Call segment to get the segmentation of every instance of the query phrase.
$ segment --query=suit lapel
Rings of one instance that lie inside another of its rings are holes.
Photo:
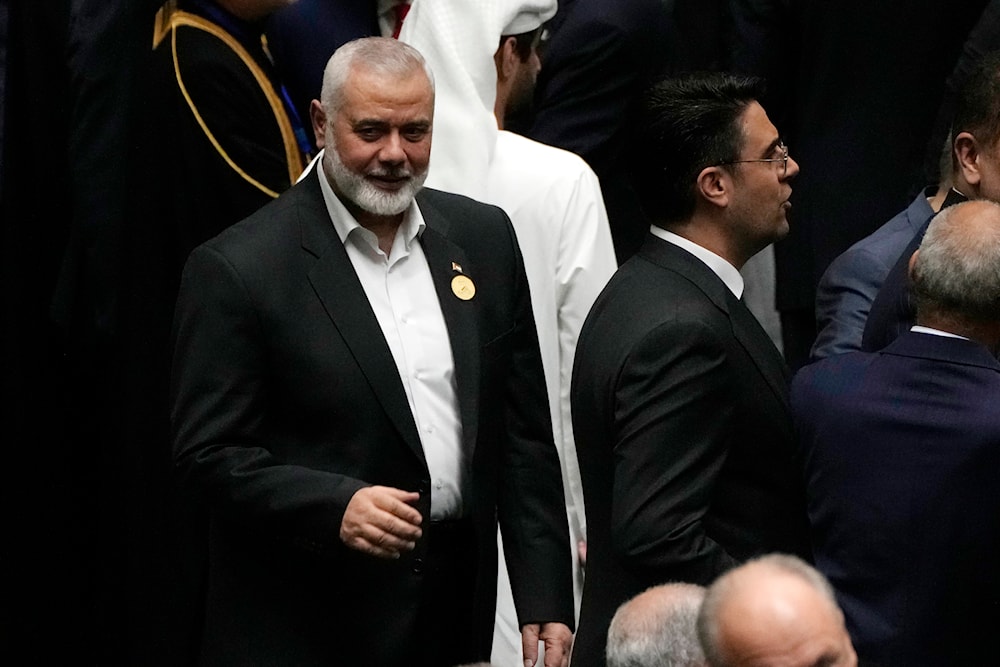
[[[788,408],[788,385],[790,373],[780,354],[753,314],[732,293],[715,273],[695,256],[675,245],[649,234],[641,253],[655,263],[677,272],[693,283],[720,309],[728,314],[735,338],[744,349],[767,383],[783,405]]]
[[[478,404],[480,376],[480,343],[477,323],[479,303],[475,297],[470,300],[461,300],[452,290],[452,279],[459,274],[467,275],[475,282],[476,276],[463,250],[446,236],[449,225],[447,219],[423,199],[419,199],[420,210],[427,225],[421,237],[421,244],[428,262],[449,336],[455,372],[456,391],[463,431],[463,440],[468,460],[472,461],[478,429]]]
[[[331,223],[316,176],[310,176],[298,188],[305,189],[299,208],[299,220],[303,249],[318,258],[308,272],[308,279],[325,310],[350,350],[373,392],[404,441],[426,465],[424,454],[415,423],[393,357],[376,318],[346,251]]]
[[[729,313],[735,336],[784,406],[788,407],[788,384],[790,380],[790,372],[780,354],[756,318],[743,303],[736,299],[732,292],[727,292]]]

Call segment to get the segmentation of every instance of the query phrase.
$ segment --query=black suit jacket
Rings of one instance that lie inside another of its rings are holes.
[[[430,510],[430,480],[417,430],[390,350],[327,212],[317,178],[312,175],[283,197],[194,251],[185,269],[175,322],[174,412],[176,463],[189,487],[202,493],[212,512],[208,598],[202,659],[207,664],[327,665],[332,664],[405,665],[422,641],[447,641],[447,637],[415,637],[416,609],[427,567],[427,532],[414,551],[395,561],[379,560],[345,548],[337,535],[350,496],[365,485],[386,485],[422,493],[416,507],[426,519]],[[526,280],[512,228],[502,211],[458,196],[425,190],[417,198],[427,226],[420,240],[432,274],[451,342],[465,447],[471,462],[471,497],[464,498],[465,515],[476,523],[477,618],[481,659],[488,659],[494,612],[497,518],[502,528],[520,621],[572,621],[572,592],[559,464],[551,438],[543,378]],[[453,262],[477,284],[475,298],[463,302],[452,293]]]
[[[628,182],[627,161],[623,154],[626,138],[628,110],[649,79],[662,72],[666,65],[669,53],[667,46],[676,42],[670,39],[669,13],[661,0],[620,0],[613,2],[598,0],[565,0],[548,26],[551,36],[541,53],[542,65],[536,87],[534,116],[523,133],[535,140],[574,152],[586,160],[599,178],[608,213],[617,258],[622,262],[633,254],[641,244],[648,225]]]
[[[706,585],[726,569],[751,556],[775,550],[808,556],[804,497],[799,471],[794,463],[791,420],[787,404],[787,368],[760,325],[712,271],[690,253],[650,234],[640,252],[618,270],[591,310],[579,340],[572,384],[573,420],[585,496],[588,528],[588,564],[573,665],[603,664],[607,629],[614,611],[623,602],[650,586],[674,580]]]
[[[835,587],[858,655],[883,665],[993,665],[995,620],[1000,607],[1000,579],[995,562],[1000,544],[1000,488],[995,481],[1000,464],[1000,366],[985,347],[974,342],[906,332],[878,354],[841,354],[804,368],[793,382],[791,397],[805,469],[816,563]]]

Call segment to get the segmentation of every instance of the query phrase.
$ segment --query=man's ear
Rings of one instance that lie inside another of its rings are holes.
[[[310,115],[317,148],[322,149],[325,147],[326,120],[326,114],[319,100],[313,99],[310,105]]]
[[[495,54],[495,58],[498,80],[502,82],[510,79],[514,74],[519,59],[516,52],[516,39],[513,36],[505,38]]]
[[[955,137],[954,144],[954,154],[964,178],[970,185],[975,186],[979,185],[981,178],[978,162],[978,153],[979,155],[978,143],[974,136],[968,132],[961,132]]]
[[[914,251],[910,258],[908,262],[908,276],[911,283],[913,282],[914,278],[914,274],[918,256],[920,251],[919,249]]]
[[[728,206],[732,193],[732,180],[730,175],[719,166],[711,166],[703,169],[698,175],[696,181],[696,188],[699,195],[710,204],[722,207]]]

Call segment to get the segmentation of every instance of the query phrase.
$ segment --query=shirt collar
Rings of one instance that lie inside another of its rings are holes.
[[[710,268],[725,284],[730,291],[735,295],[737,299],[741,298],[744,290],[744,279],[738,270],[726,260],[703,247],[681,236],[652,224],[650,228],[651,233],[663,240],[671,243],[689,252]]]
[[[919,325],[913,325],[910,329],[911,332],[933,335],[950,338],[954,338],[966,340],[970,340],[966,337],[941,330]]]
[[[317,157],[314,170],[318,178],[326,207],[339,238],[342,243],[346,243],[349,236],[354,230],[359,229],[368,234],[374,235],[360,224],[334,192],[323,167],[322,152]],[[415,199],[404,212],[403,221],[397,232],[397,237],[401,236],[408,250],[415,239],[422,235],[426,225]]]

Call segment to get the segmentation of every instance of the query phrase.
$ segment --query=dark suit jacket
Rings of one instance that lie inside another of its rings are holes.
[[[931,192],[926,191],[919,194],[908,206],[873,233],[856,243],[831,263],[820,280],[816,297],[816,317],[819,333],[810,353],[813,360],[860,349],[867,319],[873,303],[887,276],[905,248],[917,235],[922,239],[924,226],[934,214],[927,197]]]
[[[802,450],[817,567],[828,576],[836,590],[857,652],[861,657],[883,665],[983,665],[995,663],[994,626],[1000,607],[1000,576],[995,563],[1000,544],[1000,409],[1000,366],[985,347],[973,342],[907,332],[878,354],[852,353],[824,360],[803,369],[793,382],[791,399]]]
[[[620,263],[633,254],[642,243],[648,224],[627,181],[626,163],[623,153],[628,125],[627,113],[633,100],[644,88],[648,79],[660,73],[666,65],[670,40],[668,12],[660,0],[621,0],[614,2],[599,0],[565,0],[548,26],[551,36],[541,55],[543,65],[538,77],[535,96],[535,116],[526,128],[514,127],[533,139],[579,154],[599,176],[608,214],[617,257]]]
[[[422,492],[416,507],[426,519],[431,508],[429,475],[417,430],[395,364],[365,294],[327,213],[317,178],[312,175],[285,196],[194,251],[185,269],[175,322],[174,413],[176,463],[189,487],[202,493],[212,512],[209,588],[202,659],[207,664],[261,665],[408,664],[421,642],[447,641],[449,637],[416,637],[413,628],[427,563],[427,531],[413,552],[395,561],[379,560],[345,548],[338,536],[345,507],[357,489],[377,484]],[[464,499],[465,513],[476,525],[477,609],[479,659],[488,659],[493,623],[496,570],[496,523],[501,525],[520,621],[573,621],[568,540],[558,458],[551,437],[543,378],[526,281],[513,230],[502,211],[458,196],[425,190],[417,198],[427,226],[421,238],[450,336],[465,446],[471,463],[472,495]],[[452,293],[453,261],[477,284],[475,298],[463,302]]]
[[[309,107],[312,100],[320,97],[323,75],[328,60],[339,47],[352,40],[380,34],[376,0],[298,0],[269,16],[266,32],[269,47],[275,59],[275,64],[299,114],[310,140],[315,141],[309,117]]]
[[[708,584],[722,571],[751,556],[776,550],[808,556],[804,499],[799,472],[793,461],[792,425],[787,403],[787,370],[775,348],[754,318],[709,268],[689,253],[650,234],[640,252],[619,269],[592,308],[579,339],[572,385],[573,420],[585,496],[588,528],[588,563],[573,665],[603,664],[608,623],[619,604],[650,586],[674,580]]]

